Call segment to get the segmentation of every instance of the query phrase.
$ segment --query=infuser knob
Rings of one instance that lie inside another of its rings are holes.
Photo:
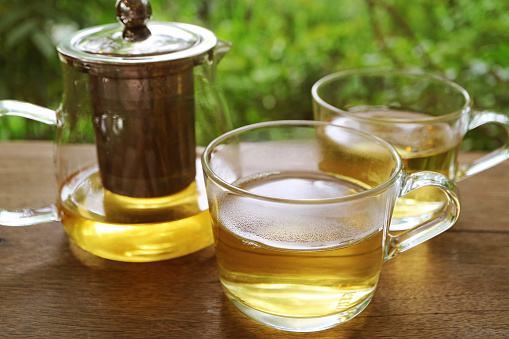
[[[124,26],[123,36],[124,40],[131,42],[136,42],[145,40],[152,35],[146,24],[147,25],[152,15],[152,8],[149,0],[118,0],[116,6],[117,18]]]

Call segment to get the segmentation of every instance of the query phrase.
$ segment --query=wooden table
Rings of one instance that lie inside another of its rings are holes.
[[[159,262],[139,264],[110,261],[86,253],[71,243],[59,223],[27,227],[0,227],[0,337],[87,338],[338,338],[492,338],[509,337],[509,161],[458,184],[462,194],[462,210],[458,223],[449,231],[386,262],[373,300],[364,312],[349,322],[336,328],[314,333],[292,333],[275,330],[253,322],[235,309],[222,293],[212,247],[182,258]],[[51,144],[40,143],[0,144],[0,206],[9,208],[54,200],[51,176]]]

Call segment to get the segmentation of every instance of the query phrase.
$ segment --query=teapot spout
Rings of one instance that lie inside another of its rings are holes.
[[[218,43],[217,44],[212,50],[214,63],[216,64],[220,62],[225,55],[230,51],[232,47],[232,43],[222,39],[218,39]]]

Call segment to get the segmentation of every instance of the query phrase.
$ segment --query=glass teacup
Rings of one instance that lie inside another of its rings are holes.
[[[221,282],[227,296],[239,310],[256,321],[283,330],[304,332],[326,329],[347,321],[361,312],[373,297],[383,262],[408,249],[446,230],[454,224],[459,214],[459,201],[455,186],[442,174],[431,172],[405,173],[402,160],[396,150],[387,142],[356,130],[316,121],[283,121],[262,123],[248,126],[227,133],[213,141],[205,150],[202,159]],[[439,187],[446,197],[445,207],[440,217],[395,236],[388,233],[394,206],[398,198],[419,188],[428,186]]]
[[[470,163],[463,163],[458,160],[462,142],[467,131],[488,123],[495,123],[503,127],[509,134],[509,117],[500,113],[474,110],[471,97],[464,88],[448,80],[428,75],[386,70],[356,70],[337,73],[324,77],[313,86],[312,91],[315,119],[357,129],[379,137],[391,143],[402,157],[406,172],[411,172],[426,170],[442,173],[454,182],[460,181],[499,163],[509,158],[509,145],[508,141],[498,149]],[[443,192],[433,187],[426,187],[398,200],[391,225],[392,232],[408,229],[426,220],[432,219],[440,215],[445,203]]]

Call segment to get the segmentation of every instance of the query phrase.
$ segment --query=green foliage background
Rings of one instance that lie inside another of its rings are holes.
[[[287,119],[312,119],[310,89],[319,78],[336,71],[363,68],[390,68],[420,70],[447,77],[465,87],[475,99],[476,107],[509,113],[509,2],[500,0],[362,0],[356,1],[314,0],[152,0],[153,20],[185,22],[207,27],[220,37],[233,43],[233,49],[218,66],[218,78],[233,117],[235,127],[266,120]],[[115,0],[76,1],[72,0],[40,0],[34,1],[0,0],[0,99],[17,99],[53,108],[58,106],[62,92],[61,72],[55,46],[63,36],[81,28],[115,22]],[[0,131],[9,138],[40,137],[51,137],[50,132],[25,121],[10,118],[3,121]],[[505,138],[496,127],[490,126],[469,133],[465,149],[490,149],[497,146]]]

